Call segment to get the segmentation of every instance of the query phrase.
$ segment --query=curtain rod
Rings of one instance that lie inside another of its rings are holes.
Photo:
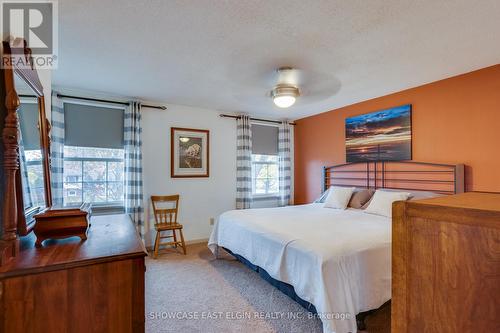
[[[130,104],[127,102],[112,101],[108,100],[91,98],[74,96],[60,94],[56,94],[58,98],[65,98],[82,100],[89,101],[97,102],[110,103],[115,104],[128,106]],[[158,109],[165,110],[168,108],[164,106],[156,106],[144,104],[142,104],[142,107]]]
[[[277,124],[281,124],[282,122],[280,121],[272,120],[257,118],[250,118],[250,120],[257,121],[272,123]],[[220,117],[237,119],[241,118],[241,116],[231,115],[224,114],[220,114]],[[293,123],[288,123],[291,125],[296,125],[296,123],[292,122]]]

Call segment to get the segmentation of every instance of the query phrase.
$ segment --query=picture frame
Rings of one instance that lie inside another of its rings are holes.
[[[194,178],[209,177],[210,153],[209,130],[187,128],[171,127],[171,178]]]
[[[377,161],[400,161],[412,159],[412,104],[406,104],[400,106],[378,111],[346,118],[345,122],[346,144],[346,161],[349,163],[354,162]]]

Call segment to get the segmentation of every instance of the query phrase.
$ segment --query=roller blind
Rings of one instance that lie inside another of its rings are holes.
[[[278,127],[274,126],[269,126],[257,124],[252,124],[252,154],[273,155],[278,155]]]
[[[20,128],[24,147],[25,150],[39,150],[41,145],[40,144],[40,136],[38,128],[38,103],[21,103],[20,107],[18,111]]]
[[[123,148],[124,142],[123,130],[124,122],[124,110],[99,106],[64,103],[65,121],[65,145],[72,146],[106,148]]]

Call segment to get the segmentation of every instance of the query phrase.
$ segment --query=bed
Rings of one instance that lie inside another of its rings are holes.
[[[293,291],[303,303],[313,305],[318,317],[322,320],[324,332],[335,332],[340,333],[357,331],[356,314],[378,308],[391,299],[391,218],[366,213],[359,209],[342,210],[327,208],[321,202],[304,205],[275,208],[240,210],[229,211],[220,216],[209,240],[208,246],[216,255],[222,247],[252,266],[260,268],[273,280],[292,286]],[[392,188],[410,190],[430,190],[437,193],[450,194],[463,190],[463,166],[408,162],[370,162],[346,164],[324,168],[322,186],[325,191],[332,185],[345,185],[369,188]]]

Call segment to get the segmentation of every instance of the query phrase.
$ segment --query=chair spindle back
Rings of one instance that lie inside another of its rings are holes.
[[[151,196],[151,198],[155,219],[156,224],[176,224],[177,222],[178,207],[179,201],[179,195],[173,195],[169,196]]]

